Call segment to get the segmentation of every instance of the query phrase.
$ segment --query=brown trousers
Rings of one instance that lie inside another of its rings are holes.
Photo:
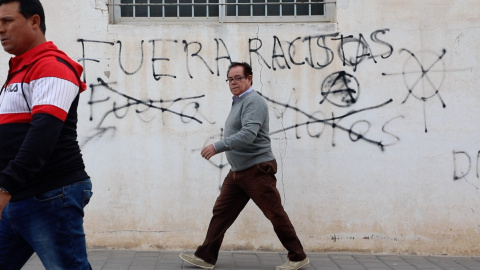
[[[277,164],[275,159],[270,161],[261,163],[245,170],[236,172],[230,171],[226,177],[222,186],[220,194],[215,203],[213,210],[213,216],[210,222],[206,237],[204,243],[196,249],[195,255],[208,263],[215,264],[218,258],[219,251],[226,231],[231,226],[251,198],[263,213],[272,223],[274,230],[282,244],[288,250],[288,258],[292,261],[300,261],[306,258],[306,255],[290,220],[281,203],[281,198],[276,186],[276,179],[275,174],[277,170]]]

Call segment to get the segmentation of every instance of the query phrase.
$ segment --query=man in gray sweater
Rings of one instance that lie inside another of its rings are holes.
[[[180,257],[187,263],[206,269],[212,269],[217,261],[220,248],[226,231],[233,223],[250,199],[259,207],[266,217],[270,220],[279,239],[288,252],[288,261],[275,269],[280,270],[296,270],[309,263],[308,259],[298,238],[291,222],[281,203],[281,198],[276,186],[277,163],[271,149],[271,144],[269,136],[269,117],[268,110],[265,100],[252,87],[253,72],[249,64],[233,62],[230,66],[227,73],[227,82],[233,95],[232,107],[225,123],[224,139],[206,146],[200,153],[207,160],[216,154],[224,152],[230,165],[231,169],[225,179],[213,209],[213,215],[203,244],[198,247],[194,255],[181,253]]]

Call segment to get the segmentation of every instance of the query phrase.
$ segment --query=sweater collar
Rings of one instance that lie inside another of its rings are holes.
[[[252,86],[251,87],[237,97],[236,96],[232,96],[232,105],[239,101],[243,96],[245,96],[250,93],[254,90]]]

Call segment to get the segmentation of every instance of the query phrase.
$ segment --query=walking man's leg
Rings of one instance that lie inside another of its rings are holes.
[[[276,187],[276,179],[275,174],[277,170],[276,160],[261,163],[247,172],[249,175],[241,176],[249,181],[246,189],[248,194],[265,215],[271,222],[274,228],[274,230],[282,244],[287,249],[289,260],[296,262],[306,260],[306,255],[302,245],[288,216],[281,203],[281,198],[277,188]]]
[[[215,203],[213,210],[213,215],[210,222],[205,240],[203,244],[197,248],[195,255],[209,263],[215,264],[218,258],[218,254],[225,234],[228,228],[231,226],[250,199],[238,186],[235,172],[230,171],[226,177],[222,186],[221,192]]]

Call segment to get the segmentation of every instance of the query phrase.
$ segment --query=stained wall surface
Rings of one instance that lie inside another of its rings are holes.
[[[307,251],[348,251],[432,254],[480,254],[480,135],[480,2],[476,0],[399,0],[391,1],[369,0],[358,1],[338,0],[335,6],[335,21],[330,23],[281,24],[277,23],[146,23],[110,24],[107,0],[43,0],[47,18],[47,37],[85,67],[83,78],[89,86],[80,101],[79,138],[88,171],[94,184],[94,196],[86,209],[85,226],[89,247],[141,249],[193,249],[203,241],[216,197],[229,166],[223,153],[206,162],[199,154],[202,147],[222,138],[222,129],[231,104],[231,95],[225,82],[229,61],[250,62],[254,70],[253,87],[265,97],[269,108],[272,146],[279,165],[277,184],[285,207]],[[246,250],[283,250],[269,222],[251,201],[226,234],[223,249]],[[1,51],[0,75],[5,80],[9,55]]]

